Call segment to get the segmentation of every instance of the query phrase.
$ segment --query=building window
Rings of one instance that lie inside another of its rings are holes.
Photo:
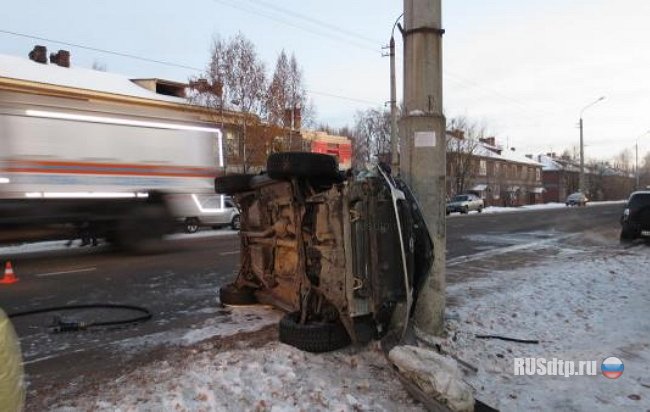
[[[493,198],[495,199],[499,199],[500,197],[500,185],[496,184],[498,185],[494,185],[493,190]]]
[[[536,181],[540,181],[541,179],[541,172],[539,168],[537,168],[536,171]]]
[[[479,165],[479,175],[482,176],[486,176],[487,174],[487,165],[485,160],[480,160]]]

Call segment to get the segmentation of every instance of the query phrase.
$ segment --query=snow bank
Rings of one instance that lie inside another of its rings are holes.
[[[110,411],[293,411],[299,410],[310,411],[328,410],[343,411],[422,411],[421,407],[415,404],[396,381],[394,373],[376,346],[359,353],[349,350],[325,354],[310,354],[276,342],[254,349],[239,349],[216,353],[189,354],[182,365],[174,365],[165,361],[155,363],[102,386],[100,393],[53,407],[53,411],[75,411],[79,410]]]

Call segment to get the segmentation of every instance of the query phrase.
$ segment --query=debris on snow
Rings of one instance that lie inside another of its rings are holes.
[[[462,379],[462,375],[455,360],[430,350],[413,346],[397,346],[389,352],[389,358],[406,378],[418,386],[425,394],[449,407],[454,411],[474,411],[474,400],[471,389]]]

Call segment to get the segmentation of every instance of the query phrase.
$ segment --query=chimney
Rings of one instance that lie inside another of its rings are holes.
[[[299,107],[294,107],[293,112],[293,122],[294,120],[293,128],[296,129],[301,129],[301,108]]]
[[[69,68],[70,66],[70,52],[66,50],[60,50],[56,53],[51,53],[50,56],[50,63],[55,64],[61,67]]]
[[[481,138],[479,140],[484,143],[491,146],[496,147],[496,138],[493,136],[489,137]]]
[[[37,46],[34,46],[33,50],[29,52],[28,56],[30,60],[43,64],[47,64],[47,49],[45,46],[39,45],[35,45]]]

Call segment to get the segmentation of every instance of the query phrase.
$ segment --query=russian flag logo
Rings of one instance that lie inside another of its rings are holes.
[[[619,358],[615,357],[609,357],[603,361],[601,365],[601,371],[603,375],[607,378],[612,379],[616,379],[620,377],[623,373],[624,369],[624,364]]]

